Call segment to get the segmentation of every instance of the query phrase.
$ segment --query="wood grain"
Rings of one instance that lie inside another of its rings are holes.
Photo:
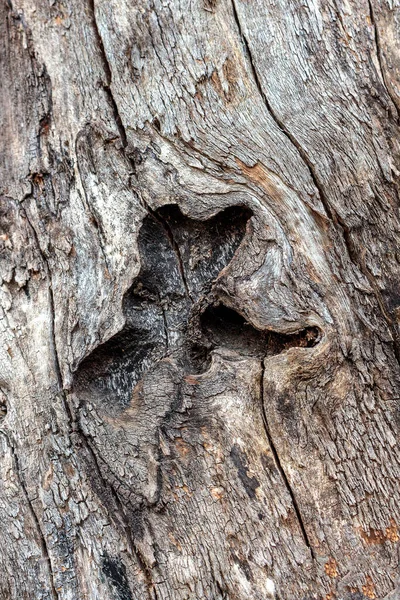
[[[399,140],[399,3],[390,1],[288,0],[91,0],[83,1],[5,0],[1,5],[1,63],[0,260],[1,293],[0,396],[0,598],[6,600],[192,600],[353,600],[398,598],[400,505],[399,404]]]

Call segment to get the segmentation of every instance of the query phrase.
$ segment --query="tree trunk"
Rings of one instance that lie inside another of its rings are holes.
[[[3,0],[1,7],[1,127],[2,137],[0,234],[1,317],[0,372],[0,598],[22,600],[268,600],[399,599],[400,456],[399,449],[400,320],[399,211],[400,6],[396,0],[217,0],[86,0]]]

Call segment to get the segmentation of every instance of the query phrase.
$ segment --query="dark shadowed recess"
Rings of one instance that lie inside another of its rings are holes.
[[[225,347],[234,350],[242,355],[256,357],[261,359],[267,356],[278,354],[292,347],[313,347],[319,340],[319,331],[317,327],[308,327],[295,334],[282,334],[271,331],[261,331],[256,329],[251,325],[237,312],[223,305],[223,303],[215,306],[209,306],[201,316],[201,329],[210,349],[218,347]]]
[[[123,406],[128,404],[134,387],[145,372],[151,370],[158,361],[169,356],[187,373],[204,372],[209,366],[211,350],[218,347],[226,347],[246,356],[261,357],[281,352],[291,346],[313,346],[318,339],[318,329],[308,327],[297,334],[285,335],[255,329],[240,315],[233,310],[224,306],[213,288],[213,284],[220,273],[231,261],[246,234],[252,214],[247,207],[233,206],[204,221],[191,219],[183,214],[176,205],[167,205],[146,216],[140,229],[138,242],[141,264],[140,273],[124,297],[123,309],[126,320],[123,330],[99,347],[83,361],[76,374],[75,387],[79,394]]]
[[[119,557],[111,557],[106,554],[102,558],[102,571],[105,579],[112,590],[117,600],[132,600],[132,596],[129,585],[125,566]]]

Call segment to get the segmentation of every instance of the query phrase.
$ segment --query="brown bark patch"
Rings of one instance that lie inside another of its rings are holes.
[[[324,568],[325,572],[329,578],[334,578],[338,577],[338,564],[336,560],[334,558],[330,557],[328,561],[325,563]]]
[[[188,444],[181,438],[176,438],[175,443],[176,448],[178,452],[181,457],[185,457],[189,454],[190,450],[190,448]]]
[[[180,543],[170,531],[168,534],[168,537],[173,545],[180,551],[178,552],[182,552],[182,547]]]
[[[392,519],[390,527],[386,528],[386,537],[389,541],[394,543],[399,541],[399,537],[397,525]]]
[[[227,103],[231,103],[234,99],[237,82],[238,78],[235,63],[231,59],[227,58],[222,67],[222,80],[218,71],[214,70],[211,76],[211,82],[218,95]]]
[[[217,501],[221,500],[224,494],[224,489],[221,487],[212,487],[210,491],[210,492],[214,499],[219,500]]]
[[[251,167],[242,162],[240,159],[236,158],[236,162],[245,176],[256,184],[263,188],[270,197],[275,201],[280,202],[283,196],[282,191],[276,184],[267,169],[262,164],[258,163]]]
[[[368,532],[360,528],[360,534],[363,540],[369,545],[379,544],[383,544],[387,541],[394,543],[399,541],[399,537],[397,524],[392,520],[391,525],[384,530],[374,529],[370,528]]]
[[[363,595],[372,600],[376,599],[375,586],[372,579],[368,574],[366,577],[366,583],[362,588]]]

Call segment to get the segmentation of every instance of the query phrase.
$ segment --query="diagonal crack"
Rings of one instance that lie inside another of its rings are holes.
[[[245,51],[253,78],[260,95],[269,113],[280,130],[289,141],[297,150],[303,162],[307,168],[314,185],[318,192],[323,206],[327,215],[336,228],[340,230],[349,256],[356,266],[359,266],[355,259],[355,255],[353,249],[339,216],[331,207],[325,193],[321,182],[312,163],[301,145],[289,130],[285,126],[283,122],[277,115],[273,109],[264,91],[255,66],[248,41],[242,29],[236,6],[236,0],[232,0],[233,12],[234,16]]]
[[[104,478],[97,457],[96,453],[88,437],[83,430],[78,422],[77,432],[81,440],[88,452],[98,477],[105,490],[109,490],[121,517],[121,525],[123,528],[131,553],[136,559],[139,567],[143,574],[149,593],[149,597],[150,599],[150,589],[155,593],[155,586],[152,579],[151,573],[145,561],[135,543],[133,535],[125,514],[124,508],[117,492],[112,484]]]
[[[248,41],[242,29],[236,6],[236,0],[232,0],[233,12],[234,16],[245,51],[253,77],[260,95],[269,113],[280,130],[296,149],[308,170],[315,187],[318,192],[326,213],[336,228],[342,229],[343,238],[350,258],[358,266],[357,262],[354,261],[355,255],[350,242],[339,216],[336,213],[331,207],[325,193],[321,182],[312,163],[301,145],[289,130],[285,126],[283,122],[277,115],[273,109],[262,87],[252,55]]]
[[[361,272],[368,280],[372,288],[381,313],[391,333],[393,340],[393,352],[398,363],[400,366],[400,342],[398,333],[392,319],[387,311],[380,291],[374,277],[363,260],[360,260],[360,256],[355,249],[351,239],[351,233],[343,218],[331,207],[315,168],[302,146],[279,118],[273,109],[264,91],[255,66],[249,44],[245,34],[242,28],[236,5],[236,0],[232,0],[233,13],[253,77],[260,95],[267,109],[280,130],[295,147],[308,170],[312,180],[318,192],[326,213],[344,242],[349,257],[351,261]],[[370,9],[371,19],[375,29],[375,37],[377,48],[378,59],[382,72],[382,78],[384,78],[381,61],[381,55],[379,43],[379,35],[374,16],[371,0],[368,0]],[[396,108],[398,107],[392,97],[392,99]],[[385,83],[386,88],[390,96],[390,94]]]
[[[147,209],[157,222],[163,227],[165,231],[171,247],[173,250],[177,258],[178,266],[184,288],[187,296],[190,300],[193,305],[194,303],[193,297],[190,292],[187,280],[182,257],[179,246],[174,237],[172,229],[167,221],[158,213],[146,204]]]
[[[127,141],[126,132],[121,119],[116,101],[115,100],[111,87],[112,81],[112,72],[106,53],[102,37],[97,23],[95,9],[95,0],[88,0],[89,11],[96,39],[100,53],[101,59],[106,81],[104,82],[100,82],[106,94],[111,107],[121,140],[124,149],[127,145]]]
[[[264,385],[265,363],[265,358],[261,362],[260,389],[260,396],[262,417],[265,431],[274,459],[277,468],[291,499],[294,511],[296,515],[304,541],[307,547],[309,548],[312,559],[316,558],[306,530],[305,524],[303,520],[299,506],[297,502],[293,488],[291,486],[285,471],[280,460],[277,450],[272,437],[266,414],[264,402]]]
[[[232,0],[233,12],[234,16],[245,51],[253,78],[260,95],[269,113],[280,130],[296,149],[308,169],[309,173],[314,184],[319,193],[322,203],[329,218],[335,223],[336,221],[336,215],[333,214],[330,206],[326,198],[324,191],[316,173],[313,165],[304,150],[300,144],[279,118],[273,109],[262,87],[253,58],[248,41],[244,32],[243,32],[236,6],[236,0]]]

